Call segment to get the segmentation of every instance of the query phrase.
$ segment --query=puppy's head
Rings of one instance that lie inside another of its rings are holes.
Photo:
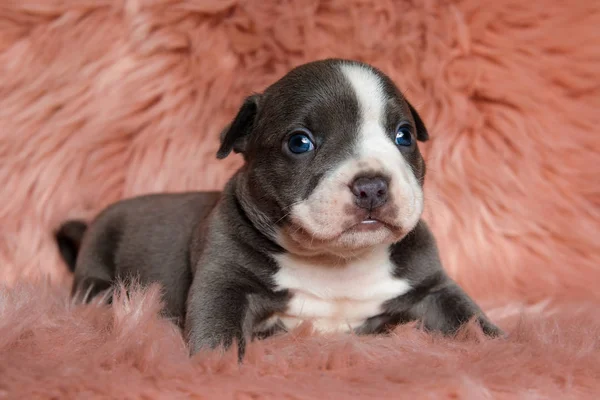
[[[416,142],[428,140],[428,134],[420,117],[389,78],[377,69],[358,62],[342,60],[324,60],[303,65],[294,69],[260,94],[247,98],[233,121],[222,135],[218,158],[224,158],[232,151],[242,153],[246,163],[241,172],[244,184],[243,200],[278,243],[290,252],[307,255],[330,254],[345,256],[355,254],[381,244],[390,244],[401,239],[416,226],[423,210],[422,184],[426,168]]]

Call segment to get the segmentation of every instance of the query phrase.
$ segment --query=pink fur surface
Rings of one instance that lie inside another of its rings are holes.
[[[234,354],[200,354],[190,359],[181,337],[174,326],[156,316],[159,306],[157,288],[144,293],[138,292],[127,298],[120,296],[112,309],[98,306],[74,306],[67,299],[68,291],[57,287],[21,284],[3,293],[0,303],[0,395],[21,399],[50,398],[63,399],[114,398],[283,399],[352,398],[373,399],[424,398],[499,399],[522,398],[533,399],[556,398],[565,399],[596,398],[600,391],[598,339],[600,328],[596,305],[562,305],[558,307],[506,307],[492,311],[491,315],[512,334],[508,340],[485,340],[477,329],[468,329],[457,339],[452,340],[429,336],[410,326],[401,327],[388,337],[354,337],[346,335],[314,336],[302,327],[294,332],[251,344],[244,365],[238,366]]]
[[[368,0],[246,1],[224,0],[7,0],[0,3],[0,281],[5,285],[0,294],[0,398],[88,398],[92,397],[143,398],[315,398],[330,392],[333,398],[549,398],[580,398],[597,393],[600,385],[598,286],[600,279],[600,37],[600,3],[591,1],[558,2],[550,0],[448,1]],[[89,218],[111,202],[141,193],[220,188],[241,162],[239,157],[216,162],[217,135],[247,94],[264,88],[296,64],[331,56],[361,59],[381,68],[397,82],[426,121],[433,139],[423,147],[428,163],[426,218],[437,236],[446,270],[512,335],[505,341],[485,341],[472,332],[469,340],[432,339],[405,326],[388,338],[320,337],[301,332],[252,345],[248,363],[239,370],[232,356],[204,355],[189,360],[178,332],[156,317],[157,293],[138,294],[129,302],[119,301],[114,310],[70,306],[67,294],[70,280],[52,239],[52,230],[69,217]]]

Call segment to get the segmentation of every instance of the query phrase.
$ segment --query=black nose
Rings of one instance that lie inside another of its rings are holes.
[[[385,204],[388,198],[388,183],[386,179],[377,175],[376,177],[360,177],[354,180],[351,186],[351,190],[355,197],[355,202],[359,207],[370,210],[377,208]]]

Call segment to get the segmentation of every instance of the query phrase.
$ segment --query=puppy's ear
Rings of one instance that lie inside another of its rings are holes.
[[[221,145],[217,153],[217,158],[222,159],[228,156],[232,150],[236,153],[244,153],[249,135],[251,133],[259,107],[260,95],[256,94],[246,98],[234,119],[220,134]]]
[[[415,123],[415,127],[417,136],[417,140],[424,142],[429,139],[429,135],[424,123],[419,115],[413,106],[407,101],[407,103]]]

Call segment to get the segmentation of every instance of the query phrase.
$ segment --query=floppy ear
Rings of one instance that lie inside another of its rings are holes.
[[[232,150],[236,153],[244,153],[247,143],[248,138],[252,130],[257,112],[258,110],[260,95],[256,94],[246,98],[233,121],[222,131],[220,135],[221,145],[217,153],[217,158],[222,159],[228,156]]]
[[[424,142],[429,139],[429,135],[424,123],[419,115],[413,106],[407,101],[407,103],[415,123],[415,127],[417,135],[417,140]]]

